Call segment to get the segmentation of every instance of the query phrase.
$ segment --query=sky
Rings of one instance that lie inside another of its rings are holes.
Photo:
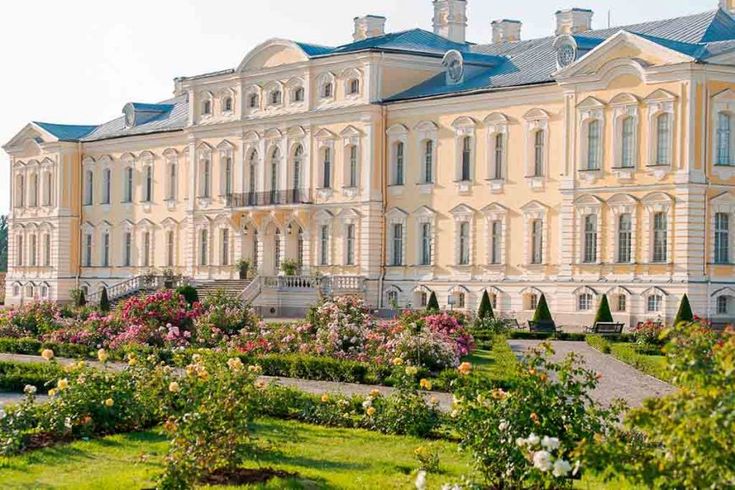
[[[96,124],[118,117],[126,102],[157,102],[171,96],[174,77],[203,73],[237,66],[248,51],[267,39],[276,37],[326,45],[339,45],[351,41],[354,16],[373,14],[387,16],[387,31],[396,31],[418,27],[430,30],[433,9],[431,0],[132,0],[119,1],[81,0],[3,0],[0,4],[0,92],[3,96],[0,112],[0,145],[5,144],[30,121],[38,121],[73,124]],[[491,20],[503,18],[517,19],[523,22],[522,38],[531,38],[552,35],[554,27],[554,12],[559,8],[580,7],[594,10],[593,27],[607,27],[609,12],[612,25],[622,25],[710,10],[718,7],[716,0],[468,0],[468,40],[479,43],[491,41]],[[0,150],[0,215],[9,210],[8,156]]]

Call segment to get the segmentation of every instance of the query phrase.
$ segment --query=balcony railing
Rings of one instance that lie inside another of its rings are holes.
[[[311,190],[297,189],[286,190],[254,192],[238,193],[227,195],[227,206],[231,208],[236,208],[303,204],[312,204],[313,202]]]

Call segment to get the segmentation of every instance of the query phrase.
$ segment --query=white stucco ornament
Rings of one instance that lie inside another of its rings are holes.
[[[442,63],[446,70],[447,80],[447,84],[454,85],[461,83],[463,81],[464,73],[464,60],[462,54],[456,50],[450,50],[445,55]]]
[[[572,64],[577,60],[578,50],[577,44],[573,37],[567,35],[563,35],[558,37],[554,43],[556,51],[557,63],[559,69],[564,68]]]

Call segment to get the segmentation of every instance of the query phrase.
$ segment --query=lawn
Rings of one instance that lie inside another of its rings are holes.
[[[507,381],[513,377],[518,365],[518,360],[512,351],[505,337],[501,336],[494,337],[491,350],[479,350],[462,360],[470,362],[477,371],[494,381]]]
[[[672,374],[668,367],[668,363],[665,355],[654,355],[641,352],[637,349],[635,344],[628,342],[616,342],[598,335],[588,335],[587,341],[590,345],[603,353],[611,355],[617,359],[633,367],[644,373],[669,383],[673,383]]]

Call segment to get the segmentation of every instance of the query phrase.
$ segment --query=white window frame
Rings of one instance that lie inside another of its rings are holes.
[[[460,205],[450,211],[454,222],[454,259],[453,263],[456,268],[472,268],[475,264],[475,217],[476,213],[474,209],[466,205]],[[468,224],[467,248],[468,254],[468,264],[462,264],[462,246],[461,227],[464,222]]]
[[[416,226],[416,257],[415,264],[419,267],[434,267],[436,256],[437,239],[436,212],[430,208],[423,206],[413,213],[414,219]],[[423,254],[424,250],[423,243],[423,226],[427,224],[430,228],[429,245],[429,260],[427,264],[423,263]]]
[[[406,184],[407,179],[408,161],[408,139],[409,131],[407,127],[401,124],[398,124],[390,127],[387,131],[388,140],[389,162],[388,182],[392,193],[401,193]],[[397,148],[399,144],[403,144],[403,178],[402,183],[397,183]]]
[[[386,235],[388,243],[386,257],[387,261],[386,266],[391,267],[404,267],[407,263],[407,233],[408,213],[398,208],[393,208],[386,213]],[[401,225],[401,230],[402,234],[401,238],[400,263],[396,265],[396,258],[394,255],[394,225]]]
[[[620,94],[612,99],[611,104],[613,108],[613,135],[614,159],[612,167],[613,172],[617,174],[619,178],[632,178],[632,174],[638,168],[639,162],[640,117],[639,100],[634,96],[630,94]],[[624,166],[624,152],[625,132],[624,123],[628,118],[632,118],[634,130],[632,136],[632,161],[629,167]]]
[[[474,183],[477,178],[477,122],[473,119],[467,116],[463,116],[456,119],[452,124],[455,134],[455,173],[454,180],[460,192],[466,192],[470,190],[470,186]],[[465,179],[464,172],[464,162],[465,144],[466,138],[469,138],[470,149],[469,162],[469,174]]]
[[[550,169],[550,126],[549,121],[550,117],[548,113],[541,109],[533,109],[524,115],[525,126],[526,149],[525,161],[526,179],[529,186],[533,189],[543,189],[545,182],[549,175]],[[544,143],[543,154],[543,176],[536,175],[536,135],[539,131],[543,131],[543,139]]]
[[[676,143],[676,133],[677,123],[675,106],[677,101],[675,96],[663,90],[657,90],[646,99],[648,118],[648,161],[647,166],[649,170],[655,173],[659,176],[663,176],[670,170],[675,168],[678,160],[676,149],[678,145]],[[668,152],[670,161],[663,164],[658,163],[659,152],[658,141],[658,130],[659,116],[665,114],[669,114],[670,125],[668,132],[667,140],[669,147],[665,150]]]
[[[417,138],[417,152],[419,163],[419,184],[424,192],[429,191],[437,181],[437,171],[438,147],[439,143],[438,134],[438,128],[437,124],[431,121],[422,121],[413,128]],[[432,145],[430,168],[431,174],[429,179],[426,170],[426,144],[430,141]]]
[[[549,251],[550,249],[549,230],[550,226],[549,219],[549,208],[538,201],[531,201],[522,207],[524,222],[524,254],[526,267],[537,267],[546,265],[550,263]],[[542,259],[541,263],[533,264],[533,222],[537,220],[542,220]]]
[[[605,123],[605,105],[594,97],[589,97],[578,105],[578,114],[580,131],[578,140],[579,156],[578,172],[580,172],[580,177],[586,180],[595,179],[604,172],[605,164],[604,159],[605,137],[606,128]],[[590,147],[590,131],[591,125],[597,123],[598,133],[597,149],[594,149],[594,155]],[[591,155],[595,160],[591,162],[590,157]],[[593,162],[597,167],[592,167]]]

